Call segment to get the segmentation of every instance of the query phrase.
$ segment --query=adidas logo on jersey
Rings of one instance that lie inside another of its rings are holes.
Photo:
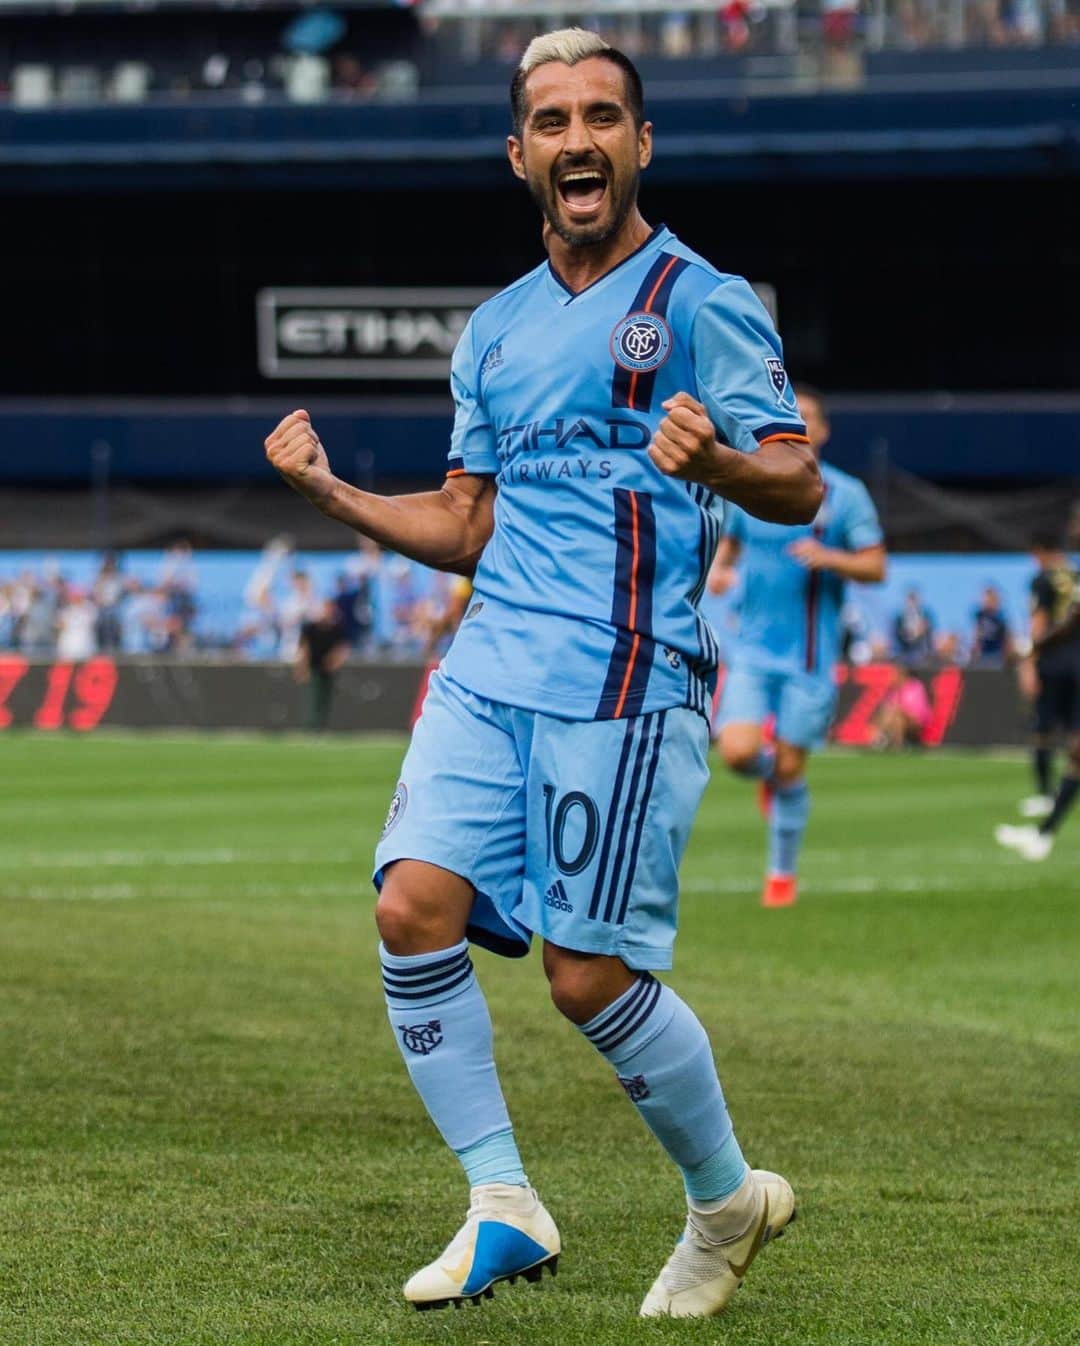
[[[481,370],[481,376],[485,375],[497,368],[502,366],[503,362],[502,342],[494,345],[488,352],[483,362]]]
[[[561,880],[553,884],[544,895],[544,904],[552,908],[569,913],[573,911],[572,905],[568,900],[565,888]]]

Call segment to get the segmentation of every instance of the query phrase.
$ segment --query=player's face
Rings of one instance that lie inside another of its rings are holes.
[[[526,86],[528,108],[521,138],[509,137],[508,148],[513,171],[525,182],[553,231],[570,247],[598,244],[615,235],[636,203],[640,173],[651,158],[651,124],[637,128],[627,102],[623,70],[607,59],[594,57],[569,66],[554,61],[540,66],[529,75]]]
[[[824,446],[830,438],[830,424],[816,398],[805,394],[797,397],[797,403],[800,416],[806,426],[812,449],[815,455],[819,457]]]

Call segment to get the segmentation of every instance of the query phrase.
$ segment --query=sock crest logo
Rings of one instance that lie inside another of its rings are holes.
[[[398,1025],[399,1030],[402,1034],[404,1046],[414,1053],[426,1056],[436,1049],[443,1041],[441,1021],[433,1020],[428,1023],[410,1026]]]

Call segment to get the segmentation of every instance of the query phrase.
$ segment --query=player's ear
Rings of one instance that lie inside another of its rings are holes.
[[[518,139],[512,135],[507,137],[507,151],[512,170],[518,178],[524,180],[526,176],[524,166],[522,145]]]
[[[639,150],[639,168],[644,169],[651,163],[653,140],[653,128],[652,123],[645,121],[638,132]]]

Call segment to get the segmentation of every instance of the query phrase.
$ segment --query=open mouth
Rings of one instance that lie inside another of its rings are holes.
[[[591,214],[599,207],[603,200],[607,189],[607,180],[604,174],[596,169],[575,169],[565,173],[558,179],[558,191],[569,212],[573,214]]]

